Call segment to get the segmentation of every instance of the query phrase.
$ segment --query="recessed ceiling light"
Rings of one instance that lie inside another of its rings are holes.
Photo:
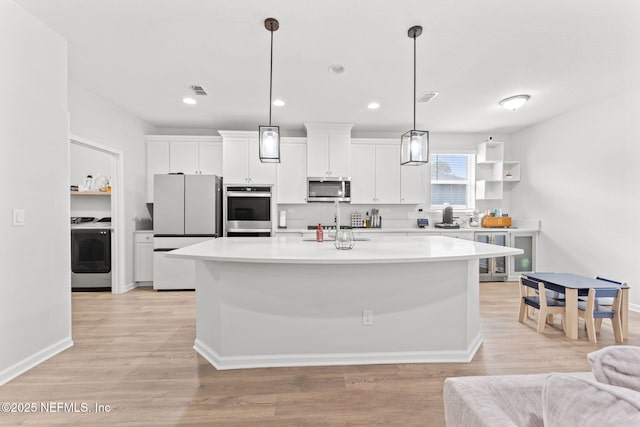
[[[506,98],[500,101],[500,105],[506,109],[514,111],[518,109],[527,102],[531,96],[523,94],[524,95],[518,95]]]
[[[371,110],[374,110],[379,108],[380,106],[381,105],[377,102],[372,102],[368,104],[367,108]]]
[[[198,102],[194,99],[189,97],[186,97],[182,99],[183,103],[187,104],[192,105],[196,104]]]
[[[328,68],[329,72],[333,73],[334,74],[340,74],[344,72],[345,71],[345,67],[339,64],[333,64]]]
[[[281,107],[285,105],[285,103],[284,101],[280,99],[277,99],[273,101],[273,105],[277,107]]]

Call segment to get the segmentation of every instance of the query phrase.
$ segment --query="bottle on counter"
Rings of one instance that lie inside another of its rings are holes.
[[[319,222],[316,232],[316,241],[319,242],[323,242],[323,230],[321,225]]]
[[[366,211],[365,224],[365,228],[370,228],[371,226],[371,218],[368,211],[367,213]]]

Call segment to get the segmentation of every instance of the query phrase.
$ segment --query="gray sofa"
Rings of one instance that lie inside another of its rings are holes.
[[[624,346],[611,346],[587,355],[592,367],[592,372],[562,374],[558,373],[525,375],[483,376],[447,378],[444,385],[445,424],[450,427],[541,426],[640,426],[640,347]]]

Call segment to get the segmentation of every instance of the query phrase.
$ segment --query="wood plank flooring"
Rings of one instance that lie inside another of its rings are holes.
[[[70,412],[18,414],[0,413],[0,425],[113,425],[146,426],[152,425],[261,426],[444,426],[442,389],[445,378],[452,376],[584,371],[589,370],[586,353],[615,343],[611,325],[605,320],[598,344],[590,344],[582,326],[579,341],[565,339],[558,322],[555,328],[548,325],[544,334],[537,334],[533,318],[522,324],[518,322],[518,291],[516,283],[482,283],[481,288],[481,325],[484,342],[473,361],[467,364],[418,364],[281,368],[217,371],[192,349],[195,333],[194,292],[157,292],[144,287],[119,296],[106,293],[73,293],[73,347],[0,388],[0,402],[85,402],[92,411],[95,404],[110,405],[110,412],[93,413]],[[630,312],[629,345],[640,345],[640,314]],[[435,329],[439,325],[424,325]]]

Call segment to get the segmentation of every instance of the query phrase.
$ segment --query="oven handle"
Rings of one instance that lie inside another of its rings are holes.
[[[271,193],[246,192],[236,192],[228,191],[230,192],[226,192],[226,196],[229,197],[271,197]]]
[[[243,233],[252,232],[252,233],[257,232],[270,232],[273,230],[266,228],[268,229],[256,228],[250,228],[244,229],[246,228],[238,229],[234,229],[236,228],[232,229],[228,229],[227,232],[230,233],[239,232]]]

